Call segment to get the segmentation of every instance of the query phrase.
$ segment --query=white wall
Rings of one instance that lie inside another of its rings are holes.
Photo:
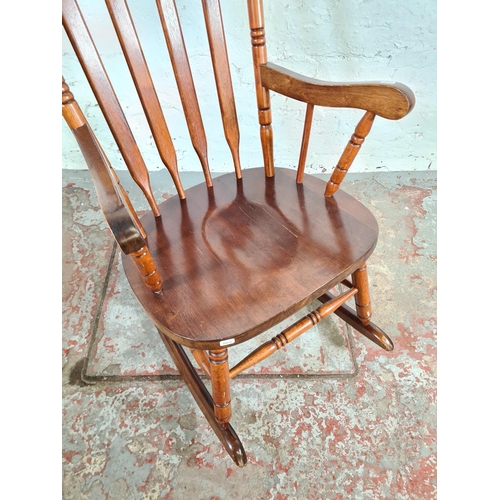
[[[412,113],[398,122],[377,118],[370,134],[352,168],[351,172],[436,169],[436,0],[265,0],[268,60],[311,77],[334,81],[400,81],[414,90],[417,103]],[[180,171],[199,170],[199,163],[191,145],[154,0],[128,1],[177,151]],[[262,165],[246,4],[245,0],[221,0],[241,135],[241,158],[243,167]],[[215,172],[232,171],[231,157],[224,137],[200,1],[178,0],[177,3],[206,131],[211,169]],[[80,5],[130,125],[150,170],[163,169],[110,21],[104,1],[80,0]],[[306,170],[312,173],[331,171],[362,114],[360,110],[316,108]],[[104,147],[115,169],[126,168],[63,29],[63,75]],[[276,166],[296,166],[301,141],[305,104],[272,93],[272,103]],[[63,119],[63,168],[82,169],[87,168],[75,142]]]

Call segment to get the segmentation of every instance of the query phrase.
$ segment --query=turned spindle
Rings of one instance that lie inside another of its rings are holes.
[[[263,87],[261,79],[261,74],[260,65],[267,63],[267,53],[264,23],[264,13],[262,0],[247,0],[249,18],[252,52],[258,110],[258,116],[260,127],[260,134],[264,160],[265,173],[267,177],[274,177],[273,139],[272,119],[269,90]]]
[[[333,298],[329,302],[325,303],[281,332],[270,340],[260,346],[251,353],[236,365],[229,370],[229,377],[232,378],[242,372],[267,358],[307,331],[323,319],[327,317],[334,312],[359,291],[354,287],[343,294]]]
[[[325,197],[330,197],[337,191],[340,185],[357,155],[366,137],[370,131],[376,114],[367,111],[358,124],[338,163],[327,184],[325,192]]]
[[[147,246],[146,246],[135,252],[131,252],[129,255],[132,259],[142,278],[146,286],[151,290],[157,293],[161,291],[162,287],[162,280],[157,270],[156,265],[151,255]]]

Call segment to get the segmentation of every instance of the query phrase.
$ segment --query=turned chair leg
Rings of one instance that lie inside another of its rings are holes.
[[[353,282],[353,286],[359,290],[355,297],[356,307],[357,314],[363,325],[368,326],[370,322],[372,314],[371,307],[368,279],[366,264],[365,262],[361,267],[356,270],[352,275]]]
[[[212,395],[214,403],[214,412],[217,423],[225,430],[230,420],[231,414],[230,384],[228,358],[228,349],[221,349],[219,350],[212,350],[208,351],[208,356],[210,361],[212,388]]]

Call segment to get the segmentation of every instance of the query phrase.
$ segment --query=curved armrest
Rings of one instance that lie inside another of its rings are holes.
[[[138,251],[146,245],[145,241],[130,215],[126,206],[118,194],[113,181],[111,172],[109,172],[106,162],[98,146],[95,141],[93,134],[88,125],[85,124],[72,130],[85,159],[92,177],[96,190],[98,200],[105,218],[111,229],[118,243],[125,254],[129,254]]]
[[[288,97],[314,105],[330,107],[342,107],[362,109],[388,119],[395,120],[402,118],[412,110],[415,104],[415,95],[406,85],[399,83],[368,82],[356,83],[335,83],[309,78],[272,63],[260,64],[261,80],[264,87]]]

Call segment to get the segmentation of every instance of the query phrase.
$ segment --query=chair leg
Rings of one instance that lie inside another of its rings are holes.
[[[228,349],[221,349],[219,350],[210,350],[208,353],[211,369],[212,393],[214,404],[214,410],[215,418],[220,427],[224,429],[228,426],[231,416],[230,381],[229,377],[228,356]]]
[[[358,292],[355,297],[356,307],[357,314],[363,325],[366,326],[370,324],[370,320],[372,315],[367,271],[366,264],[365,262],[361,267],[356,270],[352,275],[353,283],[354,287],[358,289]]]
[[[214,410],[214,402],[207,389],[199,377],[182,347],[158,330],[161,338],[170,354],[181,376],[207,420],[232,459],[240,467],[244,467],[247,462],[247,457],[241,442],[234,430],[228,422],[224,428],[218,422]]]

